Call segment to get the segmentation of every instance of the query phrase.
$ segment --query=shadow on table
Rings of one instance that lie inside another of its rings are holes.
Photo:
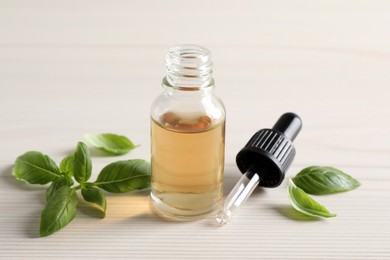
[[[13,187],[11,191],[15,189],[15,192],[23,191],[34,192],[29,194],[25,192],[26,196],[33,196],[35,200],[39,202],[42,206],[42,208],[45,203],[45,194],[46,186],[38,185],[31,185],[22,181],[17,180],[12,173],[13,169],[13,165],[8,165],[4,167],[1,167],[0,172],[0,179],[3,184]],[[39,226],[41,211],[43,209],[35,209],[30,215],[26,216],[26,220],[24,224],[25,226],[24,230],[25,230],[27,236],[31,238],[36,238],[40,237],[39,234]]]

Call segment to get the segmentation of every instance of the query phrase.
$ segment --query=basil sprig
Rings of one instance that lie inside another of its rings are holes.
[[[47,190],[46,195],[47,204],[41,214],[40,231],[40,236],[48,236],[61,229],[71,222],[75,218],[79,201],[76,191],[81,190],[82,198],[96,207],[102,213],[100,217],[105,217],[107,204],[105,194],[103,189],[109,192],[122,193],[142,189],[150,188],[150,164],[143,160],[138,159],[121,161],[112,163],[103,168],[95,182],[88,182],[91,176],[92,170],[92,164],[89,151],[85,143],[79,142],[74,153],[64,158],[61,162],[59,168],[56,164],[50,157],[39,152],[33,151],[27,152],[16,159],[12,174],[18,179],[31,184],[44,184],[51,183]],[[75,180],[78,184],[74,186]]]
[[[288,185],[288,193],[290,200],[291,203],[294,208],[300,212],[306,215],[314,217],[322,217],[324,218],[335,217],[336,215],[329,212],[327,208],[317,202],[308,195],[301,189],[297,187],[291,179],[290,178]]]
[[[324,167],[316,166],[312,166],[304,169],[299,172],[293,179],[294,183],[303,190],[307,193],[315,195],[322,195],[335,193],[347,191],[354,189],[360,186],[360,183],[354,178],[338,169],[331,167],[326,166]]]
[[[131,165],[126,161],[120,161],[112,163],[103,168],[97,179],[93,184],[109,192],[116,193],[121,193],[134,190],[148,188],[150,185],[150,176],[145,174],[145,172],[150,172],[150,165],[143,160],[138,159],[132,161]]]
[[[64,227],[74,219],[76,215],[76,210],[78,203],[78,198],[76,194],[75,189],[68,186],[63,186],[56,191],[49,199],[44,209],[41,214],[40,231],[40,236],[47,236],[52,234],[60,229]]]
[[[134,145],[127,137],[119,135],[109,133],[105,133],[103,134],[85,134],[84,137],[87,141],[87,143],[91,145],[97,149],[105,152],[111,155],[122,155],[127,153],[139,146]]]
[[[89,151],[87,146],[84,143],[80,142],[77,145],[76,150],[74,153],[73,158],[74,156],[73,163],[73,174],[76,181],[82,185],[87,181],[88,181],[91,176],[92,170],[92,164]]]
[[[60,170],[54,161],[48,156],[36,151],[31,151],[19,156],[16,160],[15,165],[13,169],[13,175],[19,180],[27,182],[31,184],[46,184],[55,180],[62,176]]]
[[[313,217],[324,218],[335,217],[336,215],[329,212],[327,208],[311,198],[308,194],[317,195],[324,195],[348,191],[356,188],[360,186],[360,184],[356,179],[336,168],[325,166],[310,166],[300,171],[294,178],[289,180],[288,189],[288,194],[293,208],[306,215]]]

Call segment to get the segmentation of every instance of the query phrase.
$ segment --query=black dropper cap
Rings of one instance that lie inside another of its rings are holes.
[[[236,161],[237,165],[241,172],[246,174],[251,179],[253,174],[258,174],[260,178],[259,186],[268,187],[278,187],[282,182],[286,172],[290,166],[295,156],[295,149],[292,143],[302,127],[302,122],[299,116],[293,113],[284,113],[278,120],[272,129],[263,129],[258,131],[249,141],[243,149],[237,154]]]

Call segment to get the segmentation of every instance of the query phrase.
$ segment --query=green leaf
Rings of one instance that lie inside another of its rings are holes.
[[[109,192],[118,193],[122,193],[127,192],[138,189],[144,189],[150,187],[150,164],[146,161],[139,159],[134,160],[120,161],[109,164],[103,168],[94,184],[99,187]]]
[[[81,192],[84,199],[88,202],[95,204],[98,208],[103,214],[103,218],[105,217],[106,211],[106,198],[104,193],[99,189],[95,187],[89,187],[91,188],[82,189]]]
[[[60,171],[55,162],[49,157],[39,152],[34,151],[30,151],[20,156],[16,159],[15,164],[13,170],[13,174],[18,180],[22,180],[27,182],[31,184],[46,184],[60,177],[61,175]]]
[[[90,177],[91,175],[92,169],[92,165],[90,157],[89,149],[88,148],[84,143],[80,142],[77,145],[77,146],[76,150],[74,154],[74,162],[73,169],[74,179],[81,184],[85,183]]]
[[[66,176],[63,176],[53,181],[49,187],[46,192],[46,201],[49,201],[50,199],[54,194],[54,193],[62,187],[65,186],[69,186],[70,188],[73,184],[73,180],[70,178]]]
[[[292,206],[298,211],[306,215],[308,215],[314,217],[325,218],[334,217],[337,215],[331,213],[322,205],[317,202],[308,195],[301,189],[297,187],[291,179],[289,180],[288,189],[288,193]]]
[[[97,149],[104,151],[107,153],[114,155],[122,155],[127,153],[137,147],[139,147],[133,144],[127,137],[109,133],[106,133],[102,134],[85,134],[84,136],[88,143],[93,146]]]
[[[66,156],[61,162],[59,167],[62,173],[63,173],[67,176],[72,177],[73,175],[74,158],[74,154],[69,154],[71,155]]]
[[[73,220],[76,215],[76,208],[78,204],[78,199],[75,190],[67,186],[63,186],[54,193],[47,203],[47,204],[41,215],[40,232],[40,236],[46,236],[50,235],[59,230],[65,226]]]
[[[341,171],[335,168],[327,167],[312,166],[306,168],[299,172],[293,180],[296,185],[307,193],[317,195],[321,195],[334,193],[346,191],[354,189],[360,186],[360,184],[357,180]]]

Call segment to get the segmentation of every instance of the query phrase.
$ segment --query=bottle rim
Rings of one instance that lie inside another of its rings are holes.
[[[182,45],[178,45],[171,48],[166,56],[165,61],[167,75],[166,79],[171,86],[182,89],[194,89],[203,88],[209,86],[212,81],[212,68],[211,53],[209,49],[195,44],[184,44]]]

